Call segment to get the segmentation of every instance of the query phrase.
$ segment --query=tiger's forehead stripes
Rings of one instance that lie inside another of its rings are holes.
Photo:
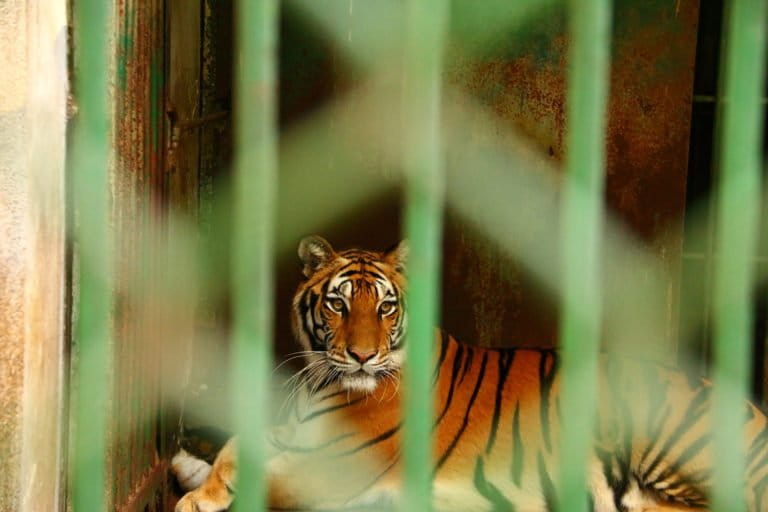
[[[355,292],[370,293],[380,300],[398,297],[392,281],[382,274],[377,267],[373,266],[371,262],[358,258],[342,266],[328,284],[328,294],[343,297],[350,301]]]

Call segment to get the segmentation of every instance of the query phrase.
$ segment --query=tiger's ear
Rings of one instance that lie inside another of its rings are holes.
[[[403,240],[398,244],[385,252],[384,259],[387,263],[394,266],[398,272],[404,272],[405,266],[407,263],[408,254],[409,250],[407,241]]]
[[[300,241],[298,249],[298,254],[303,264],[303,274],[308,277],[334,259],[336,254],[329,242],[317,235],[313,235],[304,238]]]

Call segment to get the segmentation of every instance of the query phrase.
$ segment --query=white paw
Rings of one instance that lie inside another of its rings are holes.
[[[199,487],[207,478],[211,470],[211,465],[203,460],[193,456],[182,449],[171,459],[171,465],[179,483],[185,491],[190,491]]]

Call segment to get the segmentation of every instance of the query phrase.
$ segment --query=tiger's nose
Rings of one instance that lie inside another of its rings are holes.
[[[363,364],[371,359],[376,355],[377,351],[375,350],[365,350],[347,347],[347,351],[348,355],[361,364]]]

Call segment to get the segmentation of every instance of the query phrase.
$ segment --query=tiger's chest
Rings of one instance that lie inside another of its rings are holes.
[[[445,499],[456,502],[460,490],[461,502],[488,501],[474,489],[474,482],[507,495],[519,494],[520,501],[525,502],[528,493],[540,502],[542,483],[537,474],[529,483],[526,468],[542,463],[549,467],[555,454],[557,430],[553,400],[555,389],[555,357],[548,351],[494,351],[467,347],[454,342],[443,346],[435,369],[432,411],[424,411],[433,418],[433,456],[435,471],[435,489],[445,488]],[[346,489],[359,497],[398,487],[401,461],[402,418],[400,381],[386,381],[371,394],[352,394],[338,390],[329,390],[315,397],[297,413],[291,437],[280,441],[281,454],[278,472],[295,474],[297,470],[311,473],[313,482],[318,482],[318,475],[343,476]],[[508,483],[494,483],[501,474],[513,476]],[[468,484],[473,487],[472,492],[461,492]]]

